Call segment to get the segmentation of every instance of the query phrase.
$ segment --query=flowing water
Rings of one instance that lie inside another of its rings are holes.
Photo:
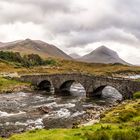
[[[133,75],[129,76],[124,77],[126,78],[133,79],[140,79],[140,75]]]
[[[17,93],[5,94],[0,95],[0,136],[8,136],[13,133],[17,133],[38,128],[38,129],[45,128],[49,129],[52,128],[64,128],[73,127],[74,123],[80,122],[78,123],[90,121],[88,120],[96,118],[99,116],[100,111],[105,109],[105,107],[111,104],[113,100],[99,99],[101,100],[86,99],[84,89],[79,85],[75,86],[72,86],[72,96],[66,96],[50,95],[46,93],[37,92],[29,93],[21,92]],[[121,95],[116,93],[118,92],[108,87],[105,93],[104,91],[103,97],[111,97],[114,99],[121,99]],[[92,116],[86,112],[90,110],[94,110],[95,111]]]

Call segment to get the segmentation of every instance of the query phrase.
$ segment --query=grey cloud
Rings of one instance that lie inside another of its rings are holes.
[[[85,0],[81,1],[77,0],[11,0],[0,0],[0,23],[5,24],[17,22],[32,22],[36,24],[40,24],[46,31],[46,36],[49,36],[48,32],[52,34],[58,41],[60,37],[63,41],[65,46],[70,47],[80,46],[82,47],[94,42],[105,41],[114,41],[123,43],[138,47],[140,42],[140,17],[139,19],[140,11],[140,0],[109,0],[105,2],[101,0],[100,4],[104,5],[100,8],[96,7],[95,2],[100,0]],[[84,7],[79,8],[81,3],[82,2],[86,2],[87,5],[89,1],[89,7]],[[74,2],[79,2],[79,5]],[[91,5],[93,2],[93,6]]]
[[[58,36],[63,35],[65,40],[64,39],[66,45],[72,47],[81,45],[81,47],[90,43],[101,41],[114,41],[132,45],[138,47],[140,42],[139,37],[140,39],[140,19],[138,18],[140,14],[140,10],[139,5],[140,5],[140,1],[136,0],[116,0],[118,1],[113,0],[115,1],[112,6],[112,11],[109,12],[111,13],[107,13],[103,11],[103,17],[96,22],[96,24],[93,23],[97,20],[91,14],[91,18],[87,24],[85,24],[85,22],[86,18],[85,18],[81,15],[78,16],[79,13],[74,15],[62,15],[59,21],[56,17],[56,22],[51,21],[47,26],[52,29],[53,32]]]
[[[82,46],[80,47],[86,46],[86,45],[94,42],[111,41],[123,43],[128,44],[134,44],[132,45],[137,46],[138,43],[140,43],[138,39],[133,35],[122,30],[123,29],[119,29],[112,27],[102,30],[86,31],[83,31],[71,33],[65,37],[64,38],[65,40],[63,41],[67,43],[65,44],[69,47]]]
[[[3,0],[1,1],[13,4],[15,3],[16,4],[20,4],[24,6],[28,5],[32,5],[38,7],[40,7],[42,10],[47,11],[54,11],[52,12],[57,11],[69,11],[70,0],[58,0],[60,1],[56,0],[12,0],[12,3],[11,0]]]
[[[42,24],[44,23],[46,24],[48,17],[50,17],[52,21],[52,19],[55,14],[67,13],[71,13],[75,12],[71,9],[71,5],[70,0],[49,0],[11,0],[1,0],[0,3],[0,23],[2,24],[18,22],[33,22],[38,24]]]

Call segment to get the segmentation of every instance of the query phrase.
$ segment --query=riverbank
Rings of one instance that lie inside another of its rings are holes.
[[[13,135],[13,136],[4,140],[94,140],[92,139],[97,140],[101,139],[108,140],[114,139],[112,140],[139,140],[140,138],[140,99],[136,99],[138,100],[131,100],[122,102],[122,103],[115,107],[107,111],[101,115],[101,122],[94,125],[72,129],[60,129],[44,130],[46,129],[38,130],[34,130],[26,132],[22,134]]]
[[[19,92],[22,91],[31,91],[31,88],[30,83],[27,83],[14,80],[2,77],[0,77],[0,94],[5,93]]]

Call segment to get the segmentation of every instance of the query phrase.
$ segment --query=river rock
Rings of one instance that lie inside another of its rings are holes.
[[[44,113],[48,113],[52,110],[50,108],[46,106],[41,106],[43,107],[39,107],[39,110],[43,112]]]

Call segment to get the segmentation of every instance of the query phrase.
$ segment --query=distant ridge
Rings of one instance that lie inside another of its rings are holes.
[[[72,53],[68,55],[75,59],[77,59],[81,57],[81,56],[76,53]]]
[[[61,50],[59,49],[55,46],[42,41],[38,40],[24,39],[26,40],[20,40],[12,42],[4,43],[0,43],[0,50],[10,51],[19,52],[25,54],[30,54],[32,53],[37,54],[45,58],[50,57],[54,57],[58,58],[67,59],[71,60],[72,58]]]

